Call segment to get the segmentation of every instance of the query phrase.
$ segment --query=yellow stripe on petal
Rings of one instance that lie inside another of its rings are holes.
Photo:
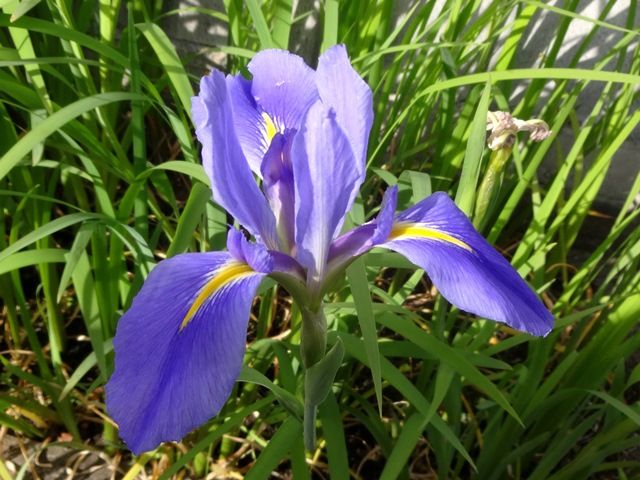
[[[453,244],[470,252],[474,250],[466,243],[453,236],[439,230],[428,227],[424,225],[413,223],[399,223],[394,225],[390,234],[389,240],[394,240],[402,237],[421,238],[432,240],[440,241]]]
[[[262,117],[264,121],[266,132],[265,130],[265,135],[268,146],[274,137],[279,131],[275,123],[272,119],[266,112],[262,112]]]
[[[186,327],[206,300],[230,282],[246,276],[255,272],[250,266],[244,263],[234,261],[228,263],[216,271],[213,276],[203,287],[191,306],[181,323],[180,332]]]

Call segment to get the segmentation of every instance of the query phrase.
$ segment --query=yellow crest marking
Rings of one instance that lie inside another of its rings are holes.
[[[232,261],[223,266],[216,271],[213,276],[203,287],[194,301],[181,323],[180,332],[185,328],[195,315],[204,302],[223,287],[232,281],[255,272],[248,264]]]
[[[390,240],[394,240],[400,237],[415,237],[441,241],[453,244],[468,251],[473,253],[473,249],[466,243],[450,235],[439,230],[427,227],[421,224],[411,223],[398,223],[393,226],[389,239]]]
[[[266,130],[265,135],[266,135],[267,145],[271,145],[270,144],[273,138],[279,131],[276,125],[270,116],[266,112],[262,112],[262,117],[264,121]]]

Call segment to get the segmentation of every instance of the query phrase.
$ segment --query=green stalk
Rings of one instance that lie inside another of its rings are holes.
[[[316,427],[317,409],[317,405],[311,402],[310,398],[305,395],[304,405],[303,434],[305,449],[310,452],[314,451],[316,447]]]
[[[500,186],[501,180],[500,180],[512,152],[512,147],[505,147],[492,151],[487,170],[479,187],[476,200],[474,218],[474,226],[481,231],[487,218],[487,215],[490,211],[491,205]]]
[[[305,371],[305,387],[304,408],[303,433],[305,448],[309,451],[314,451],[316,442],[316,433],[315,428],[317,413],[317,401],[310,395],[308,383],[310,379],[308,369],[324,358],[326,352],[327,332],[327,325],[325,316],[321,306],[318,311],[314,312],[304,307],[301,307],[302,319],[302,329],[301,336],[300,351]]]
[[[302,318],[302,329],[300,349],[304,368],[308,369],[320,361],[325,356],[327,340],[327,324],[325,316],[321,306],[317,311],[312,311],[302,306],[301,308]]]

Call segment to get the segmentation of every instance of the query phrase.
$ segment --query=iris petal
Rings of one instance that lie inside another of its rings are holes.
[[[302,58],[283,50],[270,49],[257,53],[249,63],[248,68],[253,76],[251,87],[251,92],[256,102],[263,111],[267,113],[271,120],[281,128],[281,133],[286,129],[299,129],[306,112],[313,103],[319,98],[315,84],[315,72],[305,64]]]
[[[316,76],[317,87],[322,102],[336,112],[336,120],[348,138],[356,159],[356,164],[362,180],[365,176],[367,147],[369,135],[373,120],[372,92],[370,88],[352,67],[344,45],[337,45],[330,48],[320,56]]]
[[[309,278],[312,283],[319,282],[325,271],[330,244],[338,233],[360,185],[358,172],[355,159],[347,138],[336,122],[334,111],[327,111],[320,101],[310,108],[301,131],[295,137],[292,148],[293,168],[294,172],[296,224],[295,232],[298,261],[309,270]]]
[[[328,269],[332,272],[336,272],[340,270],[354,258],[364,253],[375,246],[387,240],[392,230],[397,202],[397,186],[391,186],[385,192],[378,215],[374,220],[359,226],[342,235],[332,242],[329,255],[329,264]]]
[[[241,231],[231,228],[228,233],[227,240],[227,248],[230,254],[239,262],[248,264],[254,271],[267,274],[274,270],[274,262],[273,253],[268,251],[262,243],[256,242],[249,242]]]
[[[238,141],[232,119],[231,107],[224,75],[215,69],[211,74],[201,80],[199,95],[192,98],[192,107],[197,136],[202,145],[202,156],[204,168],[211,181],[214,200],[222,206],[255,236],[260,236],[268,246],[275,248],[277,244],[274,217],[264,196],[259,189]]]
[[[294,224],[295,220],[294,205],[294,184],[291,160],[291,134],[283,135],[279,133],[274,136],[272,142],[264,157],[261,167],[263,182],[262,186],[276,219],[276,227],[281,251],[290,252],[294,242]]]
[[[252,171],[259,176],[262,159],[269,146],[263,118],[251,93],[251,81],[244,78],[240,75],[233,76],[229,74],[226,78],[227,86],[232,109],[234,127],[242,150]]]
[[[390,187],[385,194],[379,215],[375,220],[354,229],[332,242],[329,259],[329,277],[345,267],[350,260],[376,246],[387,248],[402,254],[412,262],[425,270],[446,299],[463,310],[510,325],[515,328],[537,335],[546,335],[552,328],[553,318],[531,289],[513,268],[474,228],[466,216],[445,193],[439,192],[431,196],[393,218],[398,190]]]
[[[474,228],[466,216],[445,193],[438,192],[400,214],[388,241],[380,246],[393,250],[405,256],[413,263],[424,269],[446,299],[463,310],[510,325],[514,328],[536,335],[546,335],[553,327],[553,317],[533,291],[503,256],[498,253]]]
[[[227,253],[212,252],[180,255],[159,263],[149,276],[129,309],[119,321],[114,343],[116,364],[114,373],[106,386],[107,411],[118,424],[121,436],[133,452],[137,454],[154,448],[164,441],[178,441],[190,431],[217,414],[227,399],[241,368],[246,339],[246,330],[253,298],[264,274],[254,272],[245,264],[238,262]]]

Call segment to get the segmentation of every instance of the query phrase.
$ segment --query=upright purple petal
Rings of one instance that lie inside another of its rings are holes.
[[[264,119],[251,93],[252,82],[239,74],[235,76],[227,75],[226,81],[231,104],[234,127],[242,150],[251,169],[256,175],[261,176],[260,167],[264,156],[270,144],[270,140]]]
[[[336,120],[345,133],[353,149],[357,164],[358,171],[363,181],[365,175],[367,146],[373,119],[372,91],[351,65],[344,45],[336,45],[325,52],[320,56],[316,76],[317,87],[322,102],[336,112]]]
[[[257,53],[249,63],[248,68],[253,77],[251,91],[255,101],[277,126],[277,130],[282,133],[287,129],[299,129],[306,112],[313,103],[319,98],[315,84],[315,72],[305,64],[302,58],[283,50],[270,49]]]
[[[264,274],[252,271],[247,265],[236,261],[227,253],[214,252],[179,255],[159,263],[149,276],[128,310],[119,321],[114,341],[115,357],[115,370],[106,387],[107,411],[118,424],[121,436],[133,452],[137,454],[154,448],[164,441],[177,441],[219,412],[227,399],[241,368],[246,339],[246,329],[253,297]]]
[[[536,335],[546,335],[553,327],[553,317],[533,291],[506,260],[477,232],[464,214],[445,193],[438,192],[400,214],[397,219],[388,241],[381,246],[401,253],[413,263],[423,268],[446,299],[463,310],[510,325],[514,328]]]
[[[199,95],[192,98],[192,107],[197,136],[202,145],[203,166],[210,179],[214,200],[226,209],[246,228],[254,235],[261,237],[266,244],[272,248],[276,247],[275,219],[264,196],[258,187],[240,146],[234,127],[230,103],[224,76],[221,72],[214,70],[210,75],[202,78]]]
[[[296,232],[297,257],[301,264],[309,270],[309,280],[313,283],[319,282],[324,272],[331,242],[339,232],[340,228],[357,192],[360,177],[352,150],[345,135],[336,123],[335,114],[324,107],[320,101],[310,108],[301,130],[295,137],[292,149],[293,166],[295,186]]]
[[[261,167],[263,182],[262,186],[276,219],[276,227],[280,249],[284,252],[291,252],[295,241],[294,234],[295,213],[294,208],[294,190],[293,169],[291,159],[292,134],[290,130],[286,135],[278,133],[274,137],[269,148],[264,157]]]

